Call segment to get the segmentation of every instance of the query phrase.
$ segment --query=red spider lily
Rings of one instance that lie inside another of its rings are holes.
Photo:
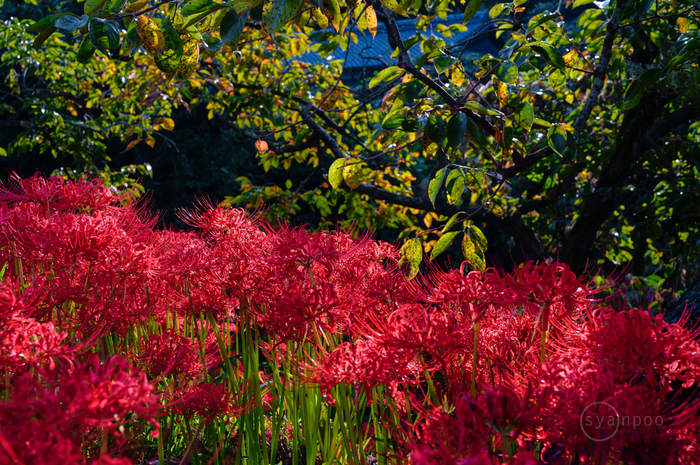
[[[484,459],[486,464],[493,463],[488,454],[488,443],[492,434],[490,427],[484,422],[478,405],[466,396],[462,395],[457,398],[453,410],[450,415],[438,407],[425,416],[426,420],[416,426],[416,441],[407,445],[411,453],[411,460],[417,464],[451,464],[460,463],[460,459],[466,459],[470,457],[479,457]]]
[[[333,234],[322,232],[313,234],[302,228],[292,228],[282,227],[277,231],[268,233],[273,241],[273,256],[269,261],[285,269],[295,269],[300,266],[308,269],[314,262],[325,268],[326,275],[331,275],[336,265],[343,259],[362,249],[369,240],[368,236],[363,236],[358,239],[351,240],[348,234],[337,232]]]
[[[389,386],[395,386],[399,383],[415,383],[415,376],[418,372],[419,367],[415,363],[415,355],[399,349],[389,350],[377,346],[373,341],[359,340],[353,343],[342,343],[325,357],[315,357],[304,367],[306,372],[302,375],[307,381],[319,386],[324,394],[328,395],[333,387],[340,383],[345,382],[362,387],[368,393],[375,386],[382,384]],[[332,402],[330,395],[328,400]]]
[[[315,285],[305,281],[299,282],[289,282],[287,286],[273,288],[277,296],[270,296],[268,303],[263,307],[259,307],[256,313],[258,324],[275,334],[280,342],[286,342],[290,340],[303,341],[306,337],[306,342],[315,341],[316,331],[323,330],[331,332],[335,331],[338,318],[337,314],[342,312],[340,300],[336,296],[334,286],[325,282]]]
[[[20,317],[29,318],[33,316],[36,309],[48,296],[45,287],[46,281],[42,278],[36,278],[23,289],[21,285],[14,280],[7,276],[10,271],[6,269],[6,275],[0,285],[0,325],[16,317]]]
[[[159,425],[155,418],[158,408],[157,398],[154,394],[154,388],[147,382],[145,375],[132,372],[131,368],[122,358],[114,357],[101,364],[96,355],[90,355],[86,363],[69,372],[60,373],[57,383],[47,389],[27,374],[15,382],[10,403],[0,403],[0,433],[4,439],[1,449],[8,448],[25,464],[81,463],[80,445],[83,435],[91,428],[101,429],[110,433],[118,439],[122,438],[122,430],[131,414],[135,414],[157,427],[151,435],[158,436]]]
[[[426,286],[430,289],[426,299],[430,302],[451,305],[462,310],[469,318],[472,323],[478,323],[482,317],[484,312],[489,306],[498,301],[497,297],[504,292],[502,288],[504,283],[499,274],[493,270],[488,270],[485,274],[475,270],[465,274],[466,262],[463,262],[459,270],[453,270],[447,273],[433,271]]]
[[[514,448],[510,452],[504,451],[500,454],[506,457],[516,452],[514,446],[523,442],[523,434],[532,430],[537,423],[538,414],[542,406],[542,402],[535,399],[532,388],[526,388],[521,395],[506,386],[493,387],[484,384],[480,390],[484,392],[474,401],[466,394],[458,394],[453,410],[449,413],[445,412],[441,406],[427,412],[422,406],[415,406],[416,410],[422,413],[426,420],[416,425],[414,442],[407,444],[411,452],[412,462],[422,464],[443,463],[447,464],[464,463],[503,463],[493,455],[493,443],[499,444],[503,447]],[[537,463],[531,452],[520,451],[506,463],[531,464]]]
[[[55,368],[55,357],[60,357],[70,360],[67,355],[73,351],[62,344],[66,337],[67,333],[58,333],[52,323],[40,323],[32,319],[22,318],[13,318],[0,331],[0,368],[5,368],[13,371],[22,366],[38,366],[46,362],[50,371]]]
[[[562,458],[577,456],[593,463],[615,463],[642,450],[647,458],[631,463],[676,463],[675,456],[683,463],[697,463],[698,457],[697,437],[691,437],[688,432],[697,430],[699,423],[700,404],[693,399],[672,401],[649,385],[632,385],[615,381],[612,373],[595,356],[570,355],[553,358],[551,362],[543,365],[542,370],[537,376],[541,381],[539,396],[547,402],[540,415],[539,439],[550,444],[561,444],[565,451]]]
[[[13,184],[0,187],[0,201],[13,203],[26,202],[30,201],[42,206],[46,214],[50,214],[56,211],[95,211],[115,202],[123,201],[129,198],[129,193],[119,193],[109,188],[105,187],[101,180],[97,179],[93,180],[80,179],[68,181],[59,176],[55,176],[45,179],[38,175],[23,179],[16,175],[12,178]]]
[[[645,382],[666,392],[671,389],[670,382],[681,381],[684,388],[689,388],[700,379],[700,345],[697,340],[699,330],[691,331],[683,327],[682,323],[669,324],[664,321],[661,314],[653,317],[643,310],[633,310],[617,312],[609,308],[597,309],[585,326],[586,338],[584,342],[590,351],[598,355],[603,360],[614,374],[616,381],[634,383]]]
[[[159,335],[150,335],[147,340],[143,340],[143,350],[132,358],[144,367],[146,373],[152,376],[164,376],[169,374],[177,376],[182,374],[187,379],[202,369],[198,359],[197,349],[190,339],[170,329]]]
[[[175,412],[183,415],[189,417],[196,415],[200,416],[207,425],[215,418],[224,416],[235,417],[239,416],[251,410],[255,405],[253,400],[245,404],[241,402],[245,395],[244,389],[235,396],[224,386],[206,382],[192,386],[186,391],[178,394],[178,399],[172,408]]]
[[[466,328],[457,321],[452,312],[444,312],[440,309],[436,308],[429,309],[418,304],[404,304],[387,316],[368,316],[366,321],[358,321],[353,325],[354,329],[368,339],[372,340],[375,346],[387,352],[400,351],[409,354],[425,354],[424,361],[430,361],[431,369],[442,368],[453,359],[455,354],[471,347],[471,328]]]
[[[580,305],[586,305],[591,303],[590,296],[598,291],[587,284],[584,277],[577,277],[570,269],[568,265],[556,262],[551,264],[536,264],[530,261],[521,268],[516,268],[511,275],[504,276],[505,288],[510,294],[502,294],[498,300],[522,306],[527,309],[531,309],[540,316],[541,323],[545,329],[549,327],[550,313],[554,312],[557,318],[562,318],[569,315]]]

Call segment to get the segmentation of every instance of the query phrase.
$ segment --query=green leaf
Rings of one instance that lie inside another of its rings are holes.
[[[565,73],[559,69],[555,69],[550,73],[548,77],[548,81],[552,88],[556,89],[560,87],[565,83],[567,78]]]
[[[457,221],[461,213],[456,213],[448,220],[441,231],[443,234],[447,232]]]
[[[547,12],[536,15],[530,19],[529,26],[526,32],[526,36],[529,36],[533,30],[549,20],[554,19],[562,15],[558,13],[545,13]]]
[[[470,0],[465,9],[464,14],[463,24],[467,24],[475,15],[479,10],[483,4],[484,0]]]
[[[84,6],[84,14],[90,16],[100,10],[105,3],[105,0],[86,0]]]
[[[417,118],[409,117],[404,120],[401,125],[402,130],[406,132],[416,132],[420,130],[426,126],[428,118],[423,115]]]
[[[516,123],[526,130],[530,131],[534,122],[534,110],[532,106],[529,102],[522,102],[516,110],[515,117]]]
[[[77,16],[70,13],[59,13],[57,14],[53,14],[39,20],[28,26],[27,25],[26,31],[30,33],[36,33],[41,31],[49,27],[53,27],[57,19],[66,16],[72,16],[77,18]]]
[[[456,58],[449,56],[442,56],[434,60],[435,71],[436,70],[438,74],[442,74],[442,73],[456,62]]]
[[[654,0],[636,0],[635,11],[636,16],[638,17],[642,17],[651,7],[654,3]]]
[[[235,49],[237,46],[238,41],[242,33],[248,16],[247,12],[240,15],[233,8],[232,10],[227,11],[223,17],[220,24],[220,36],[223,43]]]
[[[566,149],[567,143],[567,136],[566,131],[562,127],[557,125],[553,125],[548,131],[548,144],[555,152],[562,157]]]
[[[127,0],[106,0],[102,9],[107,13],[111,15],[115,15],[119,13],[124,6]]]
[[[296,14],[302,4],[303,0],[268,0],[263,7],[263,21],[267,30],[272,33],[278,31],[286,25]]]
[[[454,239],[461,232],[457,231],[449,232],[444,234],[440,237],[435,245],[431,251],[430,258],[431,261],[443,252],[450,246]]]
[[[65,30],[69,32],[72,32],[83,27],[88,23],[89,18],[86,14],[79,18],[71,15],[59,17],[54,23],[54,26],[59,29]]]
[[[333,189],[339,189],[342,184],[344,180],[343,173],[345,165],[348,160],[345,158],[337,158],[332,164],[329,169],[328,179]]]
[[[475,101],[469,101],[465,103],[464,108],[469,110],[475,113],[483,115],[500,116],[505,116],[502,112],[495,110],[489,109]]]
[[[203,12],[208,10],[209,6],[213,4],[213,0],[190,0],[180,11],[181,15],[184,17]]]
[[[624,93],[622,108],[624,110],[629,110],[637,106],[641,100],[643,93],[643,86],[637,81],[631,81],[627,86]]]
[[[577,7],[592,3],[596,0],[575,0],[573,4],[573,8],[577,8]]]
[[[7,150],[2,147],[0,147],[0,156],[5,157],[7,156]],[[5,269],[3,266],[3,274]],[[1,278],[3,276],[0,276],[0,280]],[[6,267],[6,264],[5,265]]]
[[[32,45],[33,49],[39,49],[44,42],[55,32],[58,30],[55,26],[51,25],[40,32],[35,39]]]
[[[481,229],[473,225],[469,227],[468,231],[470,239],[474,242],[475,246],[483,252],[487,251],[488,243],[486,238]]]
[[[446,176],[447,170],[447,166],[439,170],[431,181],[430,181],[428,190],[429,198],[433,206],[435,205],[435,202],[440,189]]]
[[[263,0],[231,0],[227,3],[234,8],[236,12],[240,15],[262,4]]]
[[[409,17],[409,16],[405,9],[395,0],[380,0],[381,3],[392,12],[405,17]]]
[[[460,203],[462,195],[464,191],[466,183],[465,176],[461,169],[450,171],[445,183],[447,194],[448,203],[452,205],[457,205]]]
[[[430,140],[431,141],[439,145],[443,142],[446,136],[446,130],[444,121],[441,116],[437,115],[431,115],[428,119],[427,125],[425,129],[425,133]]]
[[[509,5],[505,3],[499,3],[501,4],[497,4],[490,9],[489,14],[489,18],[493,19],[497,17],[504,11],[509,8]]]
[[[155,63],[159,69],[165,73],[173,73],[178,69],[182,61],[183,49],[181,38],[169,19],[163,22],[160,29],[163,35],[165,46],[163,52],[154,56]]]
[[[558,51],[558,50],[549,44],[542,42],[534,42],[536,43],[526,44],[523,48],[527,47],[531,48],[536,52],[552,66],[563,71],[567,68],[565,62],[562,56]]]
[[[77,54],[77,61],[80,63],[85,63],[90,60],[96,50],[89,37],[85,36],[82,40]]]
[[[485,271],[485,259],[483,251],[479,249],[466,232],[463,237],[461,249],[464,257],[470,265],[471,270]]]
[[[400,113],[393,113],[386,116],[382,123],[382,128],[387,131],[394,130],[401,126],[407,118],[406,116]]]
[[[470,190],[474,192],[478,191],[481,187],[486,182],[484,172],[478,169],[471,169],[466,171],[465,176],[466,185]]]
[[[486,137],[484,132],[480,124],[472,118],[468,117],[467,122],[467,134],[472,141],[482,147],[486,145]]]
[[[114,21],[109,21],[99,18],[92,18],[89,23],[89,36],[90,40],[97,50],[107,54],[112,50],[118,49],[120,40],[119,30],[117,25]]]
[[[405,71],[401,68],[397,66],[392,66],[382,70],[375,75],[371,80],[369,84],[370,89],[375,87],[380,83],[393,80],[403,75]]]
[[[419,267],[423,257],[423,248],[417,239],[410,239],[402,246],[399,252],[399,258],[398,265],[400,268],[407,264],[408,267],[407,279],[411,279],[416,276],[419,270]]]
[[[505,214],[504,210],[501,206],[497,204],[490,203],[486,205],[487,209],[493,214],[499,218],[504,218]]]
[[[499,67],[496,72],[497,78],[501,81],[508,84],[514,84],[517,82],[518,74],[518,68],[516,64],[511,61],[504,61]]]
[[[458,147],[462,141],[466,132],[467,124],[467,116],[463,113],[457,113],[448,120],[446,127],[446,135],[449,146],[454,149]]]

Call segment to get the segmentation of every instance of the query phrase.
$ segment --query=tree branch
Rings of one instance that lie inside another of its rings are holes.
[[[589,94],[573,126],[574,130],[574,139],[577,140],[584,129],[590,115],[597,101],[599,95],[604,85],[606,76],[608,72],[609,63],[612,55],[612,48],[619,26],[620,16],[627,4],[627,0],[618,0],[616,6],[613,11],[611,18],[606,27],[606,33],[602,48],[600,61],[593,74],[594,78]]]

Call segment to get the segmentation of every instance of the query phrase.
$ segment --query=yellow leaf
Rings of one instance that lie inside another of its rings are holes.
[[[368,29],[374,38],[377,32],[377,18],[376,13],[372,5],[368,5],[365,11],[365,18]]]
[[[450,81],[452,82],[457,86],[462,86],[463,83],[466,77],[466,76],[459,66],[457,66],[452,68],[450,76]]]
[[[148,135],[145,140],[145,143],[151,147],[152,149],[155,145],[155,139],[152,135]]]
[[[680,16],[677,20],[677,25],[680,33],[682,34],[687,33],[690,27],[690,23],[686,17],[685,17]]]
[[[162,128],[169,131],[173,131],[175,126],[175,125],[174,121],[170,118],[165,117],[161,117],[156,119],[155,122],[156,123],[162,126]]]
[[[149,51],[153,53],[162,53],[165,48],[165,40],[163,34],[160,30],[155,22],[146,16],[137,16],[137,32],[144,42],[144,47]]]

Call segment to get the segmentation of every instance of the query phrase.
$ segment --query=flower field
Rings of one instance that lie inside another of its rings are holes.
[[[700,405],[697,394],[700,365],[699,333],[639,309],[615,308],[596,298],[602,290],[559,263],[529,263],[511,273],[429,269],[410,281],[404,279],[396,247],[348,232],[318,232],[272,224],[240,210],[205,203],[180,215],[196,232],[155,229],[156,219],[125,192],[117,192],[96,181],[72,181],[34,176],[0,188],[0,464],[368,464],[649,464],[700,463]]]

